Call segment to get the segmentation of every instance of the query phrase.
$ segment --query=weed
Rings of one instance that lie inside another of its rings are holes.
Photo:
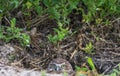
[[[47,12],[50,16],[52,18],[56,20],[58,24],[58,28],[56,28],[58,29],[54,28],[54,31],[58,34],[53,36],[51,35],[48,36],[49,41],[51,41],[53,43],[58,43],[58,42],[63,40],[68,33],[69,29],[68,31],[68,28],[62,28],[66,25],[69,24],[69,19],[66,17],[73,11],[71,10],[78,8],[76,7],[79,2],[79,0],[58,0],[60,1],[55,0],[51,1],[53,0],[47,0],[49,1],[45,0],[43,2],[48,9],[46,10]]]
[[[89,42],[89,44],[86,44],[85,48],[82,49],[87,53],[91,54],[93,52],[94,48],[91,42]]]
[[[64,72],[63,75],[64,76],[68,76],[68,73]]]
[[[76,75],[74,76],[87,76],[87,72],[89,70],[85,67],[82,67],[82,68],[78,66],[75,66],[76,70]]]
[[[57,34],[53,36],[51,34],[49,35],[48,36],[49,41],[55,44],[59,42],[60,41],[62,41],[65,37],[66,36],[67,36],[69,32],[68,28],[63,28],[63,25],[60,23],[58,23],[58,27],[59,25],[58,29],[54,28],[54,30]]]
[[[80,68],[79,66],[75,66],[76,70],[78,71],[83,70],[81,71],[86,71],[89,70],[85,67]]]
[[[87,61],[89,65],[92,70],[90,70],[85,64],[84,68],[82,65],[82,68],[81,68],[77,66],[76,67],[77,73],[76,71],[76,76],[98,76],[98,74],[94,64],[92,60],[92,58],[88,57],[87,56]]]
[[[95,66],[92,60],[92,58],[88,57],[87,56],[87,61],[89,64],[92,70],[95,70]]]
[[[91,72],[93,73],[93,76],[99,76],[94,64],[92,58],[88,57],[87,56],[87,61],[92,70]]]
[[[10,11],[11,11],[18,7],[19,5],[19,0],[0,0],[0,21],[4,15],[9,15]]]
[[[120,6],[119,5],[120,1],[116,0],[111,0],[113,1],[109,0],[88,0],[90,1],[86,0],[82,0],[82,1],[85,5],[87,8],[88,9],[86,9],[81,8],[82,12],[83,12],[83,16],[84,20],[82,20],[88,23],[95,20],[95,19],[99,19],[100,21],[103,20],[108,20],[106,19],[105,18],[112,15],[117,16],[119,16],[120,10]],[[87,15],[85,10],[89,11],[87,13]],[[97,23],[99,23],[98,20]]]
[[[43,0],[43,2],[47,8],[46,12],[47,10],[47,12],[50,16],[52,18],[56,20],[58,21],[56,22],[60,22],[64,24],[69,23],[69,19],[68,21],[67,16],[71,13],[73,9],[78,8],[76,7],[79,2],[79,0],[50,0],[46,1],[48,0]]]
[[[26,46],[30,44],[30,39],[29,35],[25,34],[26,33],[21,33],[22,31],[22,29],[15,27],[16,23],[16,19],[14,17],[10,22],[11,27],[10,25],[10,27],[6,27],[6,31],[5,30],[5,26],[2,30],[1,32],[0,30],[0,36],[1,34],[0,39],[6,40],[5,41],[5,42],[9,42],[14,39],[17,39],[22,46]],[[7,33],[4,34],[5,31]]]
[[[41,0],[27,0],[23,2],[22,6],[22,10],[24,14],[24,15],[28,15],[29,16],[31,11],[34,10],[36,11],[38,15],[41,15],[43,13],[43,9],[41,5],[40,7],[40,4]],[[27,10],[27,11],[26,12],[26,10]]]
[[[46,76],[46,72],[45,71],[41,71],[41,76]]]

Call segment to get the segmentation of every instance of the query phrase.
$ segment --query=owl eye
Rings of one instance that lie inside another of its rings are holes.
[[[65,68],[65,65],[62,65],[61,68]]]

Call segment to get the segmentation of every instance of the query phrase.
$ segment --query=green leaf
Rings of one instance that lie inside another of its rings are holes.
[[[10,1],[10,2],[13,7],[13,8],[17,8],[19,5],[19,1],[17,0],[12,0],[14,1]]]
[[[92,60],[93,59],[89,57],[88,56],[87,61],[89,64],[92,70],[95,70],[95,66]]]
[[[32,7],[32,3],[28,1],[26,3],[27,9],[30,9]]]
[[[43,0],[43,2],[46,7],[50,7],[51,3],[50,5],[50,0]]]
[[[69,1],[71,8],[72,9],[76,8],[76,7],[78,4],[80,0],[69,0]]]
[[[53,18],[57,20],[59,20],[60,16],[60,12],[56,11],[58,10],[53,7],[51,8],[47,8],[49,9],[48,12],[51,16]]]
[[[15,27],[16,23],[16,19],[14,17],[11,21],[10,19],[10,23],[12,28]]]
[[[116,69],[113,69],[114,72],[120,75],[120,71]]]
[[[78,71],[87,71],[88,69],[84,67],[80,68],[79,66],[75,66],[75,69]]]
[[[112,74],[109,75],[111,76],[117,76],[116,73],[112,73]]]
[[[22,33],[23,34],[19,35],[19,38],[18,38],[21,45],[24,46],[29,46],[30,42],[30,38],[29,35]]]
[[[35,9],[40,16],[42,13],[42,7],[40,6],[36,6]]]

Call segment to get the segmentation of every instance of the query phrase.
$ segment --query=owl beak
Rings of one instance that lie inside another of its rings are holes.
[[[61,67],[57,67],[56,70],[58,72],[59,72],[63,69]]]

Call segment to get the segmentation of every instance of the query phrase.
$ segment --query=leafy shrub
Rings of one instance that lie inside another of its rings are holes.
[[[43,9],[41,5],[40,7],[40,2],[43,0],[27,0],[23,2],[22,5],[22,10],[25,15],[29,15],[31,12],[31,11],[35,10],[39,16],[40,14],[41,16]],[[27,11],[26,12],[26,10],[27,10]]]
[[[0,0],[0,21],[4,15],[8,15],[9,13],[20,5],[19,2],[20,4],[20,0]]]
[[[56,29],[55,27],[54,30],[57,34],[53,36],[51,34],[49,35],[48,36],[49,41],[55,44],[59,42],[60,41],[62,41],[65,37],[66,36],[67,36],[69,32],[68,28],[63,28],[63,26],[60,22],[58,25],[60,26]]]
[[[102,23],[100,22],[105,21],[106,23],[110,22],[106,19],[108,16],[120,16],[120,1],[118,0],[0,0],[0,22],[2,18],[2,17],[7,15],[16,8],[20,7],[20,9],[24,15],[32,16],[31,11],[33,11],[37,13],[39,15],[45,14],[49,14],[50,18],[55,19],[58,24],[61,23],[63,28],[66,25],[68,25],[70,20],[69,20],[68,16],[72,11],[74,9],[81,10],[83,15],[83,21],[88,22],[86,23],[90,23],[92,21],[96,21],[97,24]],[[56,33],[58,34],[54,36],[50,35],[49,38],[49,40],[54,42],[59,41],[61,41],[65,37],[63,33],[62,31],[64,31],[59,29],[62,28],[58,25],[59,28],[54,29]],[[83,6],[78,8],[77,5],[81,2],[85,5],[82,5]],[[15,30],[14,33],[17,33],[18,30],[20,32],[21,30],[16,28],[16,32]],[[7,29],[7,31],[11,31],[12,29],[8,28],[10,29]],[[70,31],[66,28],[63,29],[68,31]],[[13,38],[9,38],[11,39],[7,39],[6,41],[8,41]],[[3,37],[2,34],[3,33],[0,33],[1,37]],[[85,6],[86,8],[86,9],[82,8]],[[25,37],[27,36],[23,35],[21,36]],[[63,35],[59,35],[59,33],[62,34],[63,34]],[[56,37],[59,36],[61,37]],[[87,10],[87,13],[86,11]]]
[[[87,8],[88,9],[86,9],[81,8],[81,9],[83,13],[84,20],[85,22],[89,22],[94,20],[98,18],[102,19],[106,19],[105,18],[112,15],[117,16],[119,15],[120,17],[120,4],[119,6],[120,2],[119,0],[82,0],[82,1],[85,5]],[[87,10],[87,15],[86,13],[85,9],[86,10]]]
[[[43,2],[47,8],[48,15],[49,14],[51,15],[49,16],[55,19],[59,22],[64,23],[68,23],[67,20],[68,22],[67,17],[70,13],[71,13],[73,9],[77,8],[77,4],[79,3],[79,0],[43,0]]]
[[[76,66],[76,75],[74,76],[99,76],[96,69],[92,59],[91,57],[87,57],[87,61],[91,69],[92,70],[89,69],[87,65],[84,65],[81,67]]]
[[[14,26],[16,25],[16,19],[14,18],[10,22],[11,23],[11,26],[10,27],[2,27],[2,29],[0,30],[0,39],[5,40],[5,42],[10,42],[11,40],[16,39],[19,41],[20,44],[23,46],[26,46],[30,44],[30,38],[29,35],[25,34],[25,33],[21,33],[22,29],[18,28]],[[5,34],[4,32],[6,32]],[[6,30],[6,31],[5,30]]]
[[[83,47],[83,51],[85,51],[87,53],[92,54],[94,49],[94,47],[90,41],[88,44],[87,43],[84,49]]]
[[[43,0],[44,5],[47,7],[46,13],[47,12],[50,16],[50,17],[56,20],[58,24],[58,28],[56,28],[58,29],[54,28],[55,33],[56,31],[57,33],[58,34],[53,36],[51,35],[48,36],[49,41],[54,42],[52,43],[56,43],[63,40],[68,33],[69,29],[68,31],[68,28],[62,28],[66,25],[69,24],[69,19],[67,17],[72,11],[72,10],[77,8],[77,4],[79,3],[79,0],[50,0],[46,1],[48,0]]]

